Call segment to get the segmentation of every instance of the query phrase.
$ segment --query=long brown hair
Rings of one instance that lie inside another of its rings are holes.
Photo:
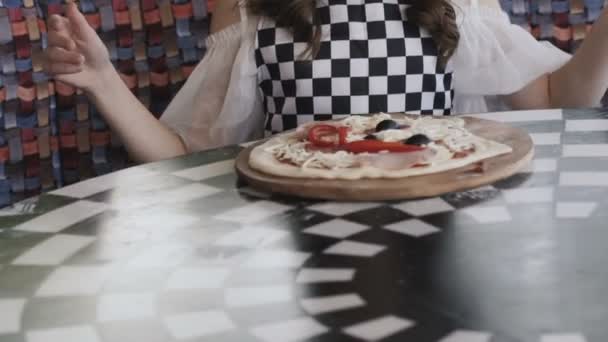
[[[309,42],[308,54],[316,55],[320,47],[321,35],[316,14],[316,0],[246,0],[248,10],[253,14],[268,17],[276,21],[277,25],[288,28],[294,36]],[[456,22],[456,16],[454,8],[449,0],[412,0],[406,14],[409,20],[428,31],[434,40],[438,50],[440,64],[445,65],[454,53],[457,47],[460,36]],[[312,26],[309,18],[314,18]]]

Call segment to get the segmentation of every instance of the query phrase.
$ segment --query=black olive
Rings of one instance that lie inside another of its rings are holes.
[[[409,138],[404,141],[405,144],[412,145],[417,145],[419,146],[423,145],[427,145],[433,141],[425,135],[421,134],[416,134]]]
[[[377,137],[375,135],[371,134],[366,136],[365,135],[364,140],[377,140]]]
[[[391,129],[397,129],[399,128],[399,124],[393,120],[384,120],[377,124],[376,128],[376,132],[379,132]]]

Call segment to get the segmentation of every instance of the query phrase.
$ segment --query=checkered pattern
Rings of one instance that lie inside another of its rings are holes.
[[[47,44],[46,19],[50,14],[63,13],[63,2],[59,0],[38,1],[32,0],[0,0],[0,207],[52,189],[120,169],[131,164],[120,142],[82,92],[66,84],[49,79],[42,71],[42,53]],[[208,14],[206,0],[143,0],[139,1],[113,0],[81,0],[78,5],[89,23],[98,33],[109,49],[111,58],[121,77],[142,103],[158,116],[183,83],[205,52],[204,40],[207,35]]]
[[[311,61],[305,57],[306,43],[293,37],[286,29],[278,27],[274,21],[266,19],[259,24],[256,46],[256,59],[259,70],[260,86],[265,96],[265,106],[269,115],[267,130],[275,133],[294,128],[307,121],[332,119],[332,114],[339,117],[352,114],[365,114],[381,112],[403,112],[440,115],[449,114],[452,106],[452,74],[438,65],[436,45],[428,32],[408,22],[405,16],[407,1],[396,0],[384,1],[343,0],[339,1],[317,1],[317,9],[322,31],[321,45],[317,56]]]
[[[296,199],[259,192],[236,180],[233,161],[242,148],[232,147],[191,155],[175,160],[136,167],[60,189],[41,197],[32,213],[32,202],[20,209],[28,215],[0,217],[0,341],[77,341],[81,342],[166,341],[310,341],[523,342],[587,342],[586,337],[607,340],[608,331],[595,323],[604,310],[605,223],[608,206],[605,190],[608,186],[608,121],[604,112],[537,111],[488,114],[480,117],[503,121],[529,130],[535,143],[536,157],[530,168],[510,178],[479,189],[414,201],[343,203]],[[15,215],[15,211],[4,210],[0,215]]]

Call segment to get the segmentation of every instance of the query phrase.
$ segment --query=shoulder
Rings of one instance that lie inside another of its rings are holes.
[[[219,32],[228,27],[239,22],[240,22],[240,8],[242,5],[242,1],[238,0],[224,0],[220,1],[216,1],[214,11],[212,16],[211,25],[211,33]]]
[[[507,12],[505,12],[498,0],[451,0],[456,12],[457,19],[457,23],[462,30],[464,25],[465,26],[473,27],[481,25],[482,21],[487,26],[492,28],[510,26],[511,22],[510,18]],[[480,34],[478,28],[471,30],[470,34]]]
[[[498,0],[478,0],[480,5],[486,7],[490,8],[501,9],[501,6]]]

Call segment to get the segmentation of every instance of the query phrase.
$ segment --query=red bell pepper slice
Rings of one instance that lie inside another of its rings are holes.
[[[346,143],[346,138],[348,131],[348,127],[338,127],[330,125],[324,124],[321,124],[310,127],[308,134],[308,140],[314,145],[318,147],[329,147],[338,146]]]
[[[339,138],[339,144],[342,145],[346,144],[347,143],[347,139],[348,133],[350,130],[350,128],[348,127],[343,126],[338,128]]]
[[[360,141],[356,141],[348,143],[342,145],[341,148],[349,152],[354,153],[378,153],[383,151],[400,153],[415,152],[424,150],[425,148],[420,146],[404,144],[400,142],[386,142],[378,140],[364,140]]]

